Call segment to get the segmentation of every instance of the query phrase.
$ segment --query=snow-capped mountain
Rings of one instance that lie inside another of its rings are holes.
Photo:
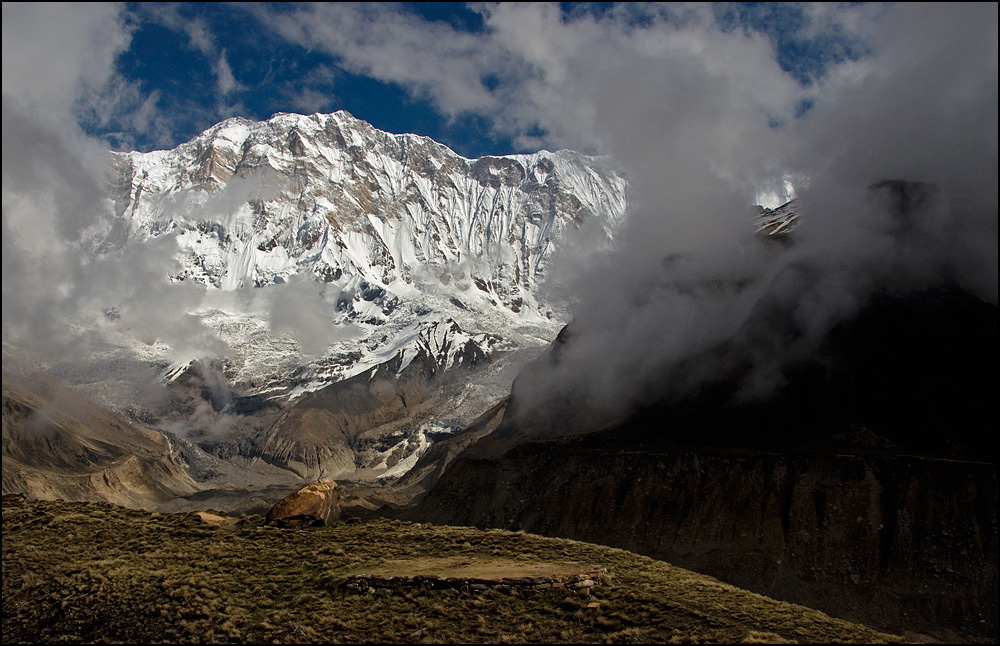
[[[772,236],[780,236],[790,234],[798,225],[799,211],[797,199],[793,199],[773,209],[760,207],[756,227],[757,233]]]
[[[410,286],[432,278],[470,280],[483,295],[474,301],[492,300],[517,313],[525,300],[535,304],[533,288],[544,273],[545,263],[570,230],[595,217],[610,240],[626,209],[626,180],[606,159],[588,157],[571,151],[466,159],[424,136],[386,134],[342,111],[328,115],[279,114],[264,123],[230,118],[174,150],[120,155],[115,173],[115,226],[100,247],[106,250],[168,234],[175,234],[186,257],[177,279],[190,279],[226,289],[275,283],[302,272],[356,290]]]
[[[280,114],[265,122],[228,119],[173,150],[116,154],[111,168],[107,219],[85,241],[96,258],[155,250],[148,257],[165,281],[197,287],[205,296],[192,315],[225,343],[211,348],[173,348],[158,339],[135,338],[129,330],[130,302],[107,303],[105,330],[119,335],[68,382],[130,419],[189,438],[186,462],[203,488],[247,478],[258,485],[274,482],[232,475],[243,468],[300,477],[392,478],[405,474],[432,443],[466,427],[505,398],[516,373],[552,341],[567,319],[558,302],[548,300],[543,281],[562,249],[592,250],[610,246],[627,213],[628,182],[610,160],[567,151],[466,159],[424,136],[387,134],[343,112],[327,115]],[[150,404],[134,404],[121,398],[122,388],[131,392],[128,366],[157,367],[171,394]],[[761,232],[785,231],[797,216],[791,204],[760,214]]]
[[[387,134],[344,112],[325,115],[279,114],[264,122],[228,119],[173,150],[113,154],[106,217],[83,241],[94,262],[141,258],[145,281],[154,276],[175,285],[185,304],[176,314],[201,336],[160,339],[135,323],[144,317],[126,291],[102,290],[99,353],[56,374],[120,415],[189,440],[191,460],[216,466],[195,469],[200,486],[209,487],[218,473],[228,488],[234,469],[273,468],[300,476],[400,476],[434,440],[455,432],[504,399],[515,373],[553,339],[566,318],[560,304],[546,297],[543,282],[562,248],[599,249],[610,245],[626,215],[628,182],[610,160],[567,151],[466,159],[424,136]],[[158,372],[168,394],[141,394],[151,369]],[[70,323],[87,330],[91,320]]]
[[[589,239],[608,244],[626,215],[627,179],[609,160],[566,151],[468,159],[423,136],[386,134],[342,111],[326,115],[279,114],[264,123],[230,118],[173,150],[117,154],[112,176],[113,216],[104,232],[91,241],[100,254],[170,236],[176,240],[178,266],[169,270],[173,281],[195,281],[221,292],[307,280],[322,283],[331,323],[350,331],[349,342],[328,348],[303,376],[293,345],[260,316],[222,307],[200,314],[241,356],[230,362],[234,379],[263,392],[290,391],[355,375],[391,347],[412,346],[424,331],[412,326],[456,322],[466,334],[490,334],[508,339],[525,334],[539,342],[549,341],[559,322],[558,306],[545,300],[538,287],[553,256],[586,224]],[[304,378],[293,385],[275,376],[296,371]]]

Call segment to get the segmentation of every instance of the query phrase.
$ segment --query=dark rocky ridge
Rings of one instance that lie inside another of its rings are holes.
[[[610,447],[596,439],[534,443],[520,446],[500,460],[457,460],[411,517],[436,523],[512,529],[621,547],[710,575],[741,587],[875,625],[933,632],[947,639],[955,633],[983,638],[997,634],[997,482],[995,465],[871,454],[772,453],[711,450],[696,452]]]
[[[740,398],[741,367],[679,400],[669,394],[596,433],[548,440],[536,433],[539,425],[508,414],[497,431],[454,462],[410,516],[425,521],[516,529],[618,546],[710,574],[740,586],[880,626],[931,631],[944,638],[994,639],[997,632],[997,308],[949,286],[917,293],[876,295],[856,318],[833,329],[811,357],[786,366],[785,384],[765,400]],[[571,433],[573,416],[561,417],[550,410],[544,415],[555,436]],[[573,342],[566,334],[546,360],[558,360],[558,345]],[[716,348],[712,352],[737,352],[740,348]]]

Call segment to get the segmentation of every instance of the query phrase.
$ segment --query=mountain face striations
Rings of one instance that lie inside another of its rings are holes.
[[[102,331],[118,333],[82,366],[74,365],[56,375],[122,416],[193,442],[191,450],[208,451],[195,462],[217,459],[238,467],[272,466],[298,478],[402,475],[431,443],[452,434],[503,399],[517,370],[548,343],[566,318],[561,304],[548,298],[542,282],[563,247],[599,249],[610,245],[626,214],[628,181],[610,161],[568,151],[467,159],[425,137],[384,133],[344,112],[325,115],[279,114],[264,122],[230,118],[173,150],[114,154],[110,168],[106,219],[82,241],[95,260],[138,255],[166,282],[202,290],[201,304],[188,313],[219,342],[216,346],[183,348],[132,333],[133,305],[108,292]],[[152,370],[167,387],[167,396],[148,402],[123,401],[121,389],[146,378]]]
[[[462,262],[469,268],[455,279],[471,281],[470,305],[487,303],[513,311],[542,309],[536,288],[552,253],[564,242],[568,231],[594,218],[610,240],[625,213],[627,185],[620,172],[607,161],[568,151],[467,160],[424,136],[386,134],[342,111],[328,115],[278,115],[261,124],[233,117],[174,150],[119,155],[114,173],[114,225],[99,247],[105,251],[173,232],[186,256],[176,279],[194,280],[225,289],[272,284],[303,273],[357,292],[397,287],[401,292],[435,278],[448,280]]]

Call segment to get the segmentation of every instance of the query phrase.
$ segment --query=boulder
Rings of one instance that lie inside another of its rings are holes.
[[[340,496],[336,482],[324,479],[316,481],[279,501],[271,508],[266,517],[267,523],[285,527],[324,526],[339,516],[340,510],[339,502]]]
[[[232,518],[209,511],[203,512],[194,512],[189,516],[196,522],[207,525],[217,527],[227,527],[231,528],[236,526],[239,522],[241,518]]]

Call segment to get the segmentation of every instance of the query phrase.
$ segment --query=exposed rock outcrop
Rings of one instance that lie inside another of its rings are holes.
[[[426,494],[446,470],[466,449],[494,431],[502,420],[506,407],[506,399],[486,412],[461,433],[431,446],[420,458],[409,472],[392,485],[394,489],[405,493],[410,499],[417,499]]]
[[[426,522],[519,530],[621,547],[711,575],[747,589],[877,625],[934,631],[946,626],[967,635],[989,636],[997,631],[997,482],[996,465],[884,455],[781,454],[740,451],[677,452],[651,449],[630,450],[590,441],[533,443],[516,448],[502,460],[457,460],[409,518]]]
[[[364,435],[375,439],[403,427],[437,394],[439,384],[433,382],[433,363],[422,356],[413,360],[401,374],[395,374],[400,366],[400,357],[356,376],[305,396],[257,440],[249,456],[292,471],[304,479],[337,478],[352,474],[360,467],[366,467],[363,454]]]
[[[339,500],[340,496],[336,482],[329,480],[319,480],[284,498],[274,505],[266,517],[266,521],[284,527],[323,526],[336,519],[340,514]]]
[[[50,500],[60,499],[110,503],[153,510],[168,500],[195,492],[200,487],[191,477],[170,439],[157,431],[132,425],[55,381],[38,377],[19,379],[4,375],[3,380],[2,450],[3,456],[3,493],[21,493],[33,499]]]

